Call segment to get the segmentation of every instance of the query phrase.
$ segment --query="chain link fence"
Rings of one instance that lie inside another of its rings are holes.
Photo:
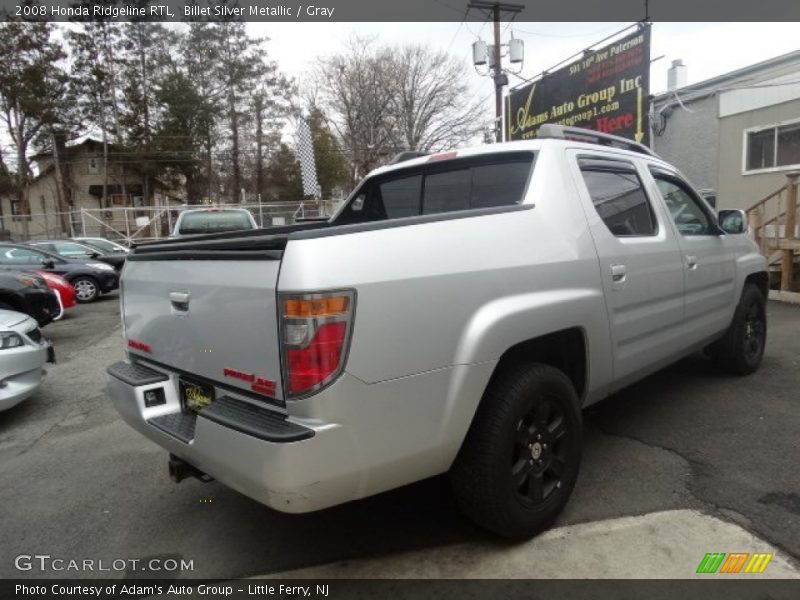
[[[16,241],[73,237],[103,237],[127,244],[136,241],[156,240],[168,237],[180,212],[186,209],[201,208],[205,205],[171,205],[162,207],[114,207],[91,209],[84,208],[62,213],[43,213],[20,216],[5,215],[4,226],[11,238]],[[342,200],[307,200],[294,202],[262,203],[213,204],[214,208],[244,208],[250,211],[261,228],[290,225],[303,220],[329,218]]]

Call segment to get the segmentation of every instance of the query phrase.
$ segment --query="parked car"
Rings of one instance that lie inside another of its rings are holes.
[[[73,240],[80,242],[93,247],[105,253],[122,253],[126,254],[129,252],[129,248],[121,244],[105,238],[93,237],[74,237]]]
[[[117,271],[121,271],[122,267],[124,266],[127,254],[121,253],[107,253],[91,246],[70,240],[32,240],[26,244],[56,254],[65,258],[75,258],[83,260],[95,260],[109,264]]]
[[[64,278],[58,275],[44,271],[36,272],[43,278],[48,286],[57,296],[61,310],[59,314],[54,320],[60,319],[63,315],[65,310],[76,306],[76,294],[75,290],[69,282]]]
[[[35,393],[40,386],[45,375],[44,366],[46,362],[55,362],[55,355],[51,344],[42,335],[33,318],[21,312],[0,309],[0,411],[10,409]]]
[[[83,260],[96,260],[111,265],[118,273],[125,265],[125,260],[128,255],[120,252],[104,252],[86,244],[69,240],[32,240],[26,244],[66,258],[77,258]]]
[[[697,350],[708,348],[720,366],[743,376],[759,368],[766,343],[767,260],[745,233],[742,211],[713,211],[675,168],[638,143],[593,131],[544,125],[537,139],[490,145],[390,164],[371,172],[329,222],[163,241],[135,247],[125,270],[121,303],[129,357],[109,368],[109,395],[126,422],[169,452],[172,479],[205,474],[277,510],[297,513],[325,508],[448,472],[458,505],[476,523],[503,536],[529,536],[549,526],[567,503],[577,478],[582,451],[581,409]]]
[[[105,263],[91,259],[65,258],[32,246],[0,242],[0,268],[30,271],[44,271],[61,275],[75,288],[77,301],[83,303],[95,301],[102,293],[106,293],[118,288],[119,278],[113,267]]]
[[[5,270],[0,272],[0,309],[21,312],[35,319],[41,328],[60,316],[61,310],[57,296],[48,286],[44,278],[35,273]]]
[[[200,234],[217,233],[258,229],[257,223],[251,213],[245,209],[225,209],[214,207],[189,209],[183,211],[179,214],[170,237],[177,237]]]

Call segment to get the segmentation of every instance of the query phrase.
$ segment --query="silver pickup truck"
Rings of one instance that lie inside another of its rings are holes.
[[[188,476],[215,479],[279,511],[302,513],[357,499],[447,472],[460,507],[477,523],[503,536],[529,536],[548,526],[566,504],[578,476],[582,438],[581,409],[695,351],[705,350],[727,371],[744,376],[759,368],[766,340],[765,298],[769,284],[765,261],[748,237],[742,211],[714,212],[676,170],[642,146],[616,137],[571,128],[544,126],[539,138],[396,161],[369,174],[329,222],[195,237],[136,246],[123,273],[121,300],[128,360],[108,367],[109,394],[124,420],[170,453],[170,475],[178,481]]]

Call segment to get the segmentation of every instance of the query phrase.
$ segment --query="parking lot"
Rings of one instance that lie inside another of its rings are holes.
[[[105,366],[123,357],[116,292],[91,305],[78,306],[63,320],[43,330],[54,342],[59,363],[51,367],[45,384],[36,396],[0,416],[0,496],[4,517],[0,522],[0,577],[58,576],[64,573],[16,570],[13,558],[20,554],[47,554],[55,557],[98,560],[164,558],[192,560],[193,570],[159,576],[226,578],[261,575],[357,559],[382,557],[391,577],[393,556],[424,557],[420,565],[445,559],[452,548],[468,548],[486,557],[512,548],[475,528],[457,513],[443,477],[307,516],[278,514],[215,482],[205,484],[191,479],[175,486],[167,477],[166,454],[122,423],[104,394]],[[595,522],[602,528],[607,520],[678,509],[696,510],[749,532],[773,545],[784,560],[794,564],[800,557],[800,332],[800,307],[769,303],[769,342],[761,371],[749,378],[737,379],[719,374],[700,358],[686,360],[585,411],[585,443],[583,468],[575,493],[556,527]],[[711,535],[706,552],[735,552],[749,549],[719,547]],[[528,577],[542,576],[535,563],[530,563]],[[119,570],[105,576],[143,575]],[[639,545],[648,548],[647,527]],[[451,562],[450,576],[461,576]],[[98,574],[69,572],[72,577]]]

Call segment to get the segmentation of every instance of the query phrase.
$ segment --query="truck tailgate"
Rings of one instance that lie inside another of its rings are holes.
[[[237,257],[235,251],[232,256],[207,260],[170,256],[166,259],[145,254],[131,257],[124,270],[122,290],[123,316],[129,352],[136,355],[197,377],[273,398],[282,399],[276,288],[280,264],[279,258]]]

